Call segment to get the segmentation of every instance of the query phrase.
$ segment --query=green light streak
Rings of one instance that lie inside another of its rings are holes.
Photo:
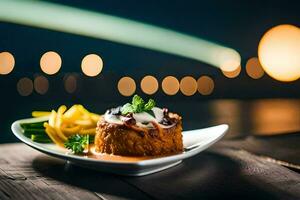
[[[30,0],[0,0],[0,21],[26,25],[74,34],[102,39],[120,43],[149,49],[198,60],[217,67],[221,67],[225,63],[230,63],[234,62],[239,64],[241,59],[239,53],[232,49],[224,46],[195,37],[191,36],[167,29],[131,20],[90,11],[80,9],[62,5],[46,2]]]

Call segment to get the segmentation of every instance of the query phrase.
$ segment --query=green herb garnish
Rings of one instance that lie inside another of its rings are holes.
[[[69,149],[75,154],[82,154],[87,147],[88,147],[89,143],[89,135],[81,135],[77,134],[69,137],[67,142],[64,143],[64,146],[68,149]]]
[[[152,108],[155,107],[155,101],[153,99],[149,99],[147,103],[139,96],[138,95],[134,95],[134,97],[132,99],[132,103],[126,103],[121,109],[122,114],[125,115],[129,113],[138,113],[151,111]]]

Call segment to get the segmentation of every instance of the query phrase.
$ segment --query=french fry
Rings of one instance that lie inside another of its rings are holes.
[[[60,146],[64,146],[64,142],[68,141],[68,137],[76,134],[87,135],[95,135],[97,123],[102,116],[95,113],[90,112],[81,105],[74,105],[68,109],[65,105],[61,105],[57,111],[53,110],[51,112],[37,111],[32,111],[32,115],[37,117],[42,116],[49,116],[48,123],[44,123],[45,131],[52,141],[56,144]]]
[[[52,113],[51,112],[41,111],[33,111],[32,113],[32,117],[39,117],[48,116]]]
[[[62,115],[67,109],[68,108],[64,105],[61,105],[58,110],[57,113],[61,114]]]
[[[54,127],[55,125],[56,115],[56,111],[52,110],[50,116],[49,117],[49,121],[48,121],[50,126]]]
[[[78,110],[77,105],[74,105],[64,113],[63,117],[65,121],[67,121],[71,122],[75,120],[80,118],[81,114],[80,110]]]
[[[83,114],[85,115],[89,115],[91,113],[85,109],[82,105],[76,105],[78,110]]]
[[[90,135],[95,135],[96,129],[97,128],[93,128],[89,129],[84,129],[80,130],[80,132],[79,133],[83,135],[87,135],[85,134]]]
[[[64,141],[67,141],[68,138],[64,135],[60,128],[61,128],[62,120],[62,116],[66,109],[66,106],[62,105],[64,106],[60,106],[56,115],[56,119],[54,124],[54,128],[56,132],[59,137],[60,138]]]
[[[98,121],[99,121],[101,117],[102,116],[94,113],[90,113],[90,116],[92,120],[96,125]]]
[[[83,128],[86,129],[94,127],[96,125],[90,120],[76,120],[75,119],[74,124],[79,125]]]
[[[45,131],[52,141],[56,144],[63,147],[64,145],[62,141],[58,137],[53,129],[48,123],[44,123]]]
[[[71,135],[74,135],[80,132],[81,128],[82,130],[81,126],[77,125],[76,126],[69,128],[65,127],[61,127],[61,129],[65,135],[69,135],[67,136]]]

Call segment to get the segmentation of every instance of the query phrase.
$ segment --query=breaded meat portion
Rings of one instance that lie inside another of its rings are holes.
[[[162,128],[158,123],[152,123],[154,128],[142,128],[135,125],[125,124],[115,124],[106,122],[103,118],[99,121],[96,131],[95,142],[95,149],[97,152],[117,155],[130,156],[156,156],[179,153],[183,151],[182,132],[182,124],[181,117],[176,114],[170,113],[174,124],[173,126],[166,128]]]

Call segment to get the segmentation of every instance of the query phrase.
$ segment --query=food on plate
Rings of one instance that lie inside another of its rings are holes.
[[[104,115],[100,115],[90,112],[81,105],[73,105],[68,109],[63,105],[59,107],[57,111],[53,110],[51,112],[41,111],[32,111],[32,117],[40,117],[41,121],[32,123],[21,123],[24,135],[35,142],[44,143],[54,143],[59,146],[69,149],[73,154],[94,154],[128,156],[135,156],[139,157],[146,156],[159,156],[183,152],[182,129],[182,122],[181,118],[178,114],[170,112],[165,108],[162,109],[155,106],[155,102],[152,98],[146,103],[140,96],[134,95],[131,103],[126,104],[118,107],[109,109]]]
[[[142,98],[137,95],[132,98],[132,103],[128,103],[123,106],[107,110],[104,116],[100,118],[97,126],[95,138],[95,148],[96,152],[104,153],[127,156],[155,156],[179,153],[183,151],[182,132],[182,124],[181,117],[177,114],[169,112],[166,108],[162,109],[155,106],[155,102],[151,99],[146,103]]]
[[[46,143],[53,142],[59,146],[68,148],[74,153],[78,154],[83,153],[88,149],[88,144],[93,142],[93,138],[95,134],[96,126],[101,116],[97,114],[88,111],[81,105],[74,105],[67,110],[67,106],[61,105],[57,111],[53,110],[51,112],[37,111],[33,111],[32,114],[33,117],[45,117],[49,119],[41,122],[31,123],[25,123],[21,125],[24,131],[24,135],[30,138],[35,142]]]
[[[43,124],[47,121],[41,121],[43,122],[29,123],[25,123],[21,124],[22,130],[23,128],[23,133],[26,137],[31,138],[32,141],[42,143],[51,143],[52,141],[49,137],[45,131],[44,125]]]

